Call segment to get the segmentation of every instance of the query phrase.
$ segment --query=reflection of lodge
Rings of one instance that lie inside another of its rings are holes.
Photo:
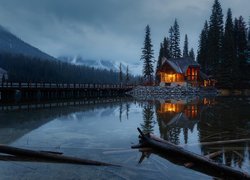
[[[190,131],[197,130],[198,136],[198,142],[210,142],[227,141],[241,139],[249,139],[250,135],[249,128],[250,128],[249,117],[249,103],[248,99],[243,98],[240,100],[232,101],[232,98],[217,98],[216,99],[204,98],[199,101],[193,101],[190,103],[180,101],[176,102],[166,101],[162,103],[158,103],[156,107],[157,117],[160,133],[162,138],[176,144],[184,143],[187,144],[190,136]],[[229,166],[237,168],[246,167],[249,169],[250,157],[250,144],[247,142],[236,142],[234,143],[206,144],[196,145],[201,147],[201,153],[205,155],[221,151],[222,153],[217,155],[214,159],[218,162],[223,163]]]
[[[183,105],[185,104],[177,103],[165,102],[160,105],[160,110],[159,108],[158,113],[164,116],[165,113],[174,114],[183,112],[188,119],[197,119],[198,113],[198,108],[197,104],[189,104]]]
[[[189,130],[193,131],[195,124],[198,122],[200,114],[200,106],[197,99],[189,103],[182,101],[175,102],[167,101],[157,105],[157,115],[160,128],[160,132],[162,137],[163,138],[172,142],[172,143],[179,144],[179,139],[181,131],[182,128],[183,130],[183,135],[185,143],[187,143],[188,139],[188,130]]]

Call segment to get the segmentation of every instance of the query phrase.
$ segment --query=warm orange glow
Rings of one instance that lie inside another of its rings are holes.
[[[163,103],[162,105],[161,103],[161,108],[159,112],[161,113],[170,112],[177,112],[177,113],[181,112],[182,108],[182,105],[180,104],[167,103]]]
[[[179,74],[173,74],[161,73],[161,82],[169,83],[174,82],[183,82],[184,80],[183,75]]]
[[[217,81],[211,80],[204,80],[204,87],[213,86],[215,86],[215,82]]]
[[[203,104],[205,105],[209,105],[210,104],[210,100],[206,98],[203,99]]]
[[[196,118],[198,114],[198,110],[196,105],[190,105],[186,108],[188,109],[185,109],[185,113],[188,118],[192,118],[192,119]]]
[[[199,69],[195,68],[188,68],[187,72],[186,73],[187,79],[190,81],[197,81],[198,79],[198,73]]]

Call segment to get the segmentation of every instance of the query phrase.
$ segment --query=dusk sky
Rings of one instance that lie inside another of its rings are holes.
[[[43,51],[55,57],[66,55],[74,56],[79,55],[86,59],[103,59],[117,61],[122,61],[131,63],[139,61],[144,38],[144,30],[147,23],[151,26],[153,46],[156,60],[158,56],[159,45],[164,36],[168,36],[168,30],[173,23],[175,18],[178,20],[181,32],[181,49],[183,49],[183,42],[184,34],[187,34],[189,38],[189,46],[194,48],[196,53],[199,35],[206,19],[208,20],[211,13],[211,8],[214,0],[115,0],[0,0],[0,24],[25,41],[39,48]],[[231,8],[234,17],[243,16],[247,23],[250,15],[250,0],[221,0],[224,16],[228,8]]]

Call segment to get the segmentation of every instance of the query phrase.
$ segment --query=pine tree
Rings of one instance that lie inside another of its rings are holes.
[[[122,85],[123,79],[123,77],[122,66],[120,62],[119,69],[119,80]]]
[[[212,13],[210,17],[209,25],[208,40],[208,57],[207,72],[217,77],[218,69],[220,62],[221,64],[222,54],[222,49],[223,29],[223,15],[221,6],[219,2],[219,0],[215,0],[212,9]]]
[[[128,84],[130,80],[129,70],[129,66],[127,66],[126,71],[126,77],[125,78],[126,84]]]
[[[164,36],[163,45],[163,57],[166,57],[168,59],[171,57],[170,54],[169,39],[165,37]]]
[[[162,58],[164,57],[164,53],[162,52],[164,52],[164,48],[162,42],[160,45],[160,49],[157,63],[156,67],[155,76],[155,82],[157,85],[160,81],[160,78],[157,73],[162,64]]]
[[[206,20],[204,26],[204,27],[200,35],[199,45],[198,49],[197,60],[198,62],[201,66],[201,70],[206,73],[208,73],[208,67],[207,69],[208,59],[208,33],[209,29],[208,28],[208,24]]]
[[[248,33],[248,39],[247,48],[248,46],[247,55],[247,60],[249,64],[250,62],[250,21],[249,19]]]
[[[246,81],[248,81],[249,83],[250,79],[250,21],[249,19],[248,34],[248,38],[247,53],[247,64],[245,70],[246,68],[246,78],[247,76]]]
[[[153,79],[153,57],[154,59],[153,53],[154,55],[152,47],[154,47],[153,46],[151,42],[151,37],[150,29],[149,25],[147,25],[145,30],[146,34],[145,33],[144,47],[142,49],[142,54],[141,58],[144,62],[143,63],[143,76],[146,80],[147,81],[151,84]]]
[[[195,61],[195,56],[193,48],[191,48],[191,50],[189,52],[188,57],[189,57],[193,60]]]
[[[160,44],[160,49],[157,63],[156,67],[155,76],[155,83],[158,84],[160,80],[160,78],[157,74],[158,70],[162,64],[162,61],[163,57],[167,58],[167,59],[171,58],[170,51],[170,44],[169,40],[170,42],[169,38],[164,37],[163,43]]]
[[[183,56],[184,58],[189,56],[189,55],[188,52],[189,54],[188,43],[188,38],[186,33],[185,35],[184,45],[183,52]]]
[[[173,57],[174,51],[173,53],[174,45],[174,30],[172,26],[171,26],[169,30],[169,52],[170,58],[174,58]]]
[[[246,62],[246,58],[247,42],[247,36],[246,32],[247,32],[246,24],[242,16],[240,16],[238,20],[238,38],[237,36],[238,40],[238,56],[240,63],[240,64],[244,64]]]
[[[246,24],[242,16],[239,17],[239,18],[235,20],[234,28],[234,32],[236,41],[235,48],[237,58],[237,62],[236,60],[235,63],[233,67],[236,68],[238,68],[238,71],[235,68],[234,72],[238,72],[240,73],[239,75],[238,73],[237,79],[235,76],[234,80],[235,84],[240,80],[247,80],[248,69],[246,68],[247,66],[247,31]]]
[[[152,133],[153,131],[154,124],[153,119],[154,113],[153,108],[151,104],[148,104],[144,106],[143,111],[143,124],[141,124],[142,129],[144,133]]]
[[[238,70],[235,70],[238,68],[234,68],[234,66],[236,67],[238,66],[236,62],[235,44],[234,33],[234,27],[232,18],[232,14],[231,9],[228,9],[225,26],[225,30],[223,39],[222,50],[222,58],[221,63],[219,69],[220,70],[217,77],[218,77],[218,84],[223,87],[230,88],[234,87],[233,86],[233,78],[236,78],[236,74],[238,74]]]
[[[172,53],[173,58],[177,58],[181,57],[180,42],[180,35],[179,26],[177,20],[176,18],[173,26],[173,55]]]

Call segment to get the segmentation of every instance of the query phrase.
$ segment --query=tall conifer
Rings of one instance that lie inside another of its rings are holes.
[[[164,48],[162,42],[160,45],[160,49],[158,58],[156,67],[155,76],[155,82],[157,85],[160,81],[160,78],[157,73],[159,69],[162,64],[162,58],[164,57],[164,53],[162,52],[164,52]]]
[[[186,33],[185,35],[184,45],[183,52],[183,56],[184,58],[189,56],[189,55],[188,52],[189,54],[188,43],[188,38]]]
[[[128,84],[130,80],[129,70],[129,66],[127,64],[126,73],[126,77],[125,78],[126,84]]]
[[[172,26],[171,26],[169,30],[169,52],[170,58],[173,58],[174,54],[173,49],[174,51],[174,30]]]
[[[237,68],[239,73],[236,79],[236,76],[235,79],[235,84],[237,84],[238,80],[247,80],[248,69],[247,68],[247,31],[246,24],[242,16],[240,16],[235,22],[235,26],[234,24],[235,30],[234,29],[235,33],[236,44],[235,48],[236,52],[237,60],[235,61],[234,68]],[[237,73],[237,69],[233,70]]]
[[[248,46],[247,55],[247,60],[249,64],[250,62],[250,21],[249,19],[248,32],[248,37],[247,48]]]
[[[153,77],[153,63],[154,59],[153,46],[151,42],[151,34],[149,25],[147,25],[145,29],[145,34],[144,47],[142,49],[142,54],[141,58],[143,61],[143,76],[144,78],[147,82],[152,83]]]
[[[168,59],[171,57],[170,54],[169,39],[165,37],[164,36],[163,45],[163,57],[166,57]]]
[[[208,59],[208,33],[209,29],[208,28],[208,24],[206,20],[204,26],[204,27],[200,35],[199,45],[198,49],[197,60],[198,62],[201,66],[201,70],[206,73],[208,73],[208,67],[207,69]]]
[[[123,77],[122,66],[120,62],[119,69],[119,80],[121,84],[123,81]]]
[[[219,69],[218,75],[217,75],[219,82],[220,85],[224,87],[231,88],[233,87],[233,78],[236,78],[237,75],[239,70],[238,71],[236,60],[235,44],[234,33],[234,28],[233,24],[232,15],[231,9],[228,9],[227,14],[224,34],[222,48],[222,60]]]
[[[215,0],[212,9],[212,13],[210,17],[209,25],[208,40],[208,63],[207,72],[217,77],[218,73],[218,68],[222,58],[222,49],[223,29],[223,15],[221,5],[219,1],[220,0]]]
[[[193,48],[192,47],[188,54],[188,58],[189,57],[193,60],[195,61],[195,56]]]
[[[179,26],[177,20],[178,19],[175,19],[173,27],[173,37],[174,35],[173,40],[173,58],[177,58],[181,57],[180,42],[180,35]]]

